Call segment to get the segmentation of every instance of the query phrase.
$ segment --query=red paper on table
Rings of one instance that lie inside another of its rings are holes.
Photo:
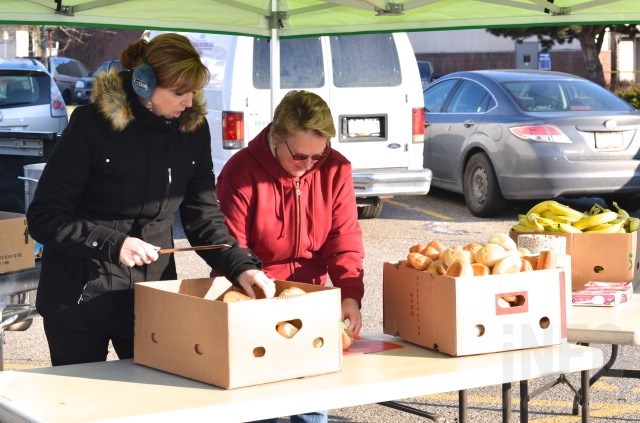
[[[386,351],[401,348],[403,348],[403,345],[397,344],[390,342],[378,340],[363,338],[359,340],[354,340],[348,350],[343,350],[343,354],[346,355],[362,354]]]

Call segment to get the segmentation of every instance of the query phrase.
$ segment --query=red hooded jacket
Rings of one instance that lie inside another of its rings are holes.
[[[363,273],[363,260],[364,252],[361,229],[357,217],[357,210],[350,162],[339,152],[331,149],[328,156],[318,161],[314,167],[297,181],[282,168],[272,152],[268,141],[269,125],[244,148],[232,156],[224,166],[217,181],[217,195],[231,234],[242,246],[250,249],[263,261],[263,271],[272,278],[324,285],[328,275],[333,285],[341,289],[342,298],[352,298],[360,303],[364,294]]]

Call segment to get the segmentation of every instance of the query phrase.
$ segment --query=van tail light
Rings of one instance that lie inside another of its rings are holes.
[[[412,139],[413,143],[423,143],[424,141],[425,129],[424,125],[425,121],[424,116],[424,108],[412,108]]]
[[[244,116],[242,112],[238,112],[222,111],[222,135],[223,149],[239,149],[243,147],[244,137]]]

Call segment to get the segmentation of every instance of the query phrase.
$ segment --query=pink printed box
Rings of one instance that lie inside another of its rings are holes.
[[[591,281],[586,283],[583,290],[587,290],[591,291],[596,290],[617,291],[621,292],[621,303],[625,303],[630,299],[633,294],[633,286],[632,282],[615,282],[595,281]]]
[[[578,306],[615,306],[621,303],[622,297],[621,291],[599,290],[595,289],[591,290],[587,289],[588,290],[574,291],[572,293],[572,304]]]

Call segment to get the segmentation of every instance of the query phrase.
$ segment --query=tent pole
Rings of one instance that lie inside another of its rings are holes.
[[[277,103],[277,99],[280,88],[280,55],[279,34],[278,5],[278,0],[271,0],[271,40],[270,45],[271,67],[270,71],[271,87],[271,117],[272,119]]]

